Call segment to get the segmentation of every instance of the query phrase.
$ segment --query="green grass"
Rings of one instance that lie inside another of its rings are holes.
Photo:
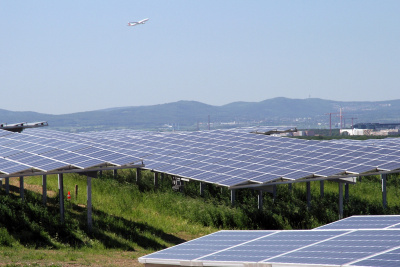
[[[154,189],[152,172],[144,172],[141,182],[136,185],[134,173],[130,170],[120,171],[117,179],[113,179],[111,173],[105,173],[102,178],[92,179],[93,231],[89,232],[87,227],[86,192],[86,177],[75,174],[64,175],[64,188],[65,198],[68,191],[72,192],[72,200],[65,200],[65,224],[60,223],[58,194],[49,194],[47,206],[42,206],[41,185],[41,177],[26,177],[26,200],[22,202],[18,194],[19,187],[11,186],[12,194],[5,196],[4,190],[0,190],[0,264],[38,264],[47,266],[68,264],[89,265],[104,261],[102,265],[129,265],[137,262],[137,257],[222,229],[310,229],[334,221],[338,219],[338,183],[325,181],[325,198],[320,197],[319,182],[311,182],[312,201],[311,210],[307,208],[305,183],[293,184],[293,190],[289,190],[287,185],[278,185],[275,200],[270,193],[264,193],[264,204],[262,212],[257,207],[257,192],[249,189],[238,190],[235,208],[230,205],[230,191],[224,188],[208,185],[203,198],[199,196],[199,182],[186,182],[184,192],[174,192],[171,188],[171,182],[169,176],[164,179],[157,190]],[[385,210],[382,206],[382,197],[379,177],[363,177],[362,182],[349,186],[350,194],[349,200],[344,202],[344,216],[350,216],[356,214],[400,214],[400,184],[398,175],[389,175],[388,180],[388,205]],[[47,176],[47,187],[49,191],[58,192],[57,176]],[[12,178],[11,184],[18,185],[18,178]],[[75,197],[75,184],[80,189]]]

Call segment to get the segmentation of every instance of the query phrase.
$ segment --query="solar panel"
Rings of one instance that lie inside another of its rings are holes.
[[[220,231],[213,234],[208,235],[164,250],[142,257],[142,259],[157,259],[180,260],[193,260],[205,255],[214,253],[218,251],[226,249],[233,246],[237,245],[274,233],[274,231]]]
[[[363,260],[357,261],[351,264],[351,266],[366,266],[387,267],[393,267],[400,266],[400,248],[395,248],[397,249],[392,249],[388,251],[384,252],[372,257],[368,257],[368,258]]]
[[[345,232],[341,231],[284,231],[276,231],[276,232],[260,238],[248,242],[205,257],[197,258],[204,262],[210,261],[217,262],[254,262],[269,261],[267,259],[281,255],[300,248],[306,246],[334,237]]]
[[[400,164],[398,160],[400,155],[394,145],[399,143],[392,140],[376,140],[367,142],[345,141],[321,141],[294,139],[252,134],[245,132],[226,130],[164,133],[124,130],[101,132],[92,132],[75,134],[55,131],[32,129],[20,134],[14,134],[0,135],[0,155],[10,156],[23,152],[28,152],[61,162],[55,165],[70,164],[76,167],[78,163],[87,166],[89,162],[102,164],[126,165],[143,160],[150,169],[156,168],[162,172],[174,167],[174,175],[201,180],[200,171],[207,171],[204,177],[208,179],[223,173],[230,175],[229,186],[235,186],[230,182],[237,181],[250,180],[254,183],[262,183],[281,178],[292,179],[301,179],[317,176],[329,177],[339,174],[357,174],[379,170],[390,171],[400,169]],[[191,165],[192,169],[179,167]],[[14,147],[18,147],[18,150],[9,150]],[[7,149],[1,144],[7,144]],[[164,156],[170,156],[167,160]]]
[[[400,224],[400,215],[384,215],[380,216],[376,215],[374,216],[353,216],[331,223],[317,228],[315,228],[319,230],[348,229],[383,229],[391,227]]]
[[[269,262],[286,263],[298,264],[341,265],[379,253],[400,245],[400,231],[392,230],[355,230],[335,237],[286,254],[272,259],[268,259]]]
[[[400,216],[355,216],[330,224],[338,226],[346,221],[354,227],[362,226],[364,229],[325,229],[321,227],[313,230],[255,231],[221,231],[157,252],[139,258],[139,262],[149,264],[161,264],[193,266],[304,266],[397,266],[400,262],[400,231],[385,229],[367,229],[370,221],[374,226],[383,227],[398,220]]]

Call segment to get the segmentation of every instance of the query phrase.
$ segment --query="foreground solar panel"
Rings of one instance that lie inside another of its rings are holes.
[[[347,218],[348,222],[360,222],[360,217],[367,225],[357,224],[352,226],[361,226],[365,229],[321,230],[322,228],[311,230],[259,231],[221,231],[139,258],[139,262],[150,266],[158,264],[180,266],[291,266],[400,266],[400,229],[366,229],[371,225],[367,221],[373,221],[377,227],[389,226],[399,220],[398,216],[355,216]],[[347,219],[336,222],[339,224]],[[386,223],[381,225],[378,221]]]

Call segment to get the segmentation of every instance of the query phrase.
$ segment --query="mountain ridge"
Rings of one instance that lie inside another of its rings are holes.
[[[255,102],[238,101],[219,106],[215,106],[196,101],[183,100],[162,104],[143,106],[133,106],[109,108],[96,110],[57,115],[40,113],[31,111],[11,111],[0,108],[0,123],[11,123],[41,121],[48,121],[50,126],[59,129],[95,130],[124,128],[143,129],[158,129],[165,126],[178,125],[182,128],[195,130],[208,123],[208,115],[213,125],[230,123],[234,122],[242,126],[254,124],[261,125],[297,125],[301,127],[321,127],[326,126],[329,118],[327,116],[330,112],[335,121],[341,107],[343,118],[357,119],[357,122],[396,122],[400,120],[400,100],[372,101],[336,101],[317,98],[295,99],[278,97]]]

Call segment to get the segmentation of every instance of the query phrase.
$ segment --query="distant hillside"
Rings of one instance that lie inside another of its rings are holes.
[[[327,127],[329,123],[328,113],[338,113],[341,106],[342,114],[347,123],[351,123],[351,118],[356,122],[400,122],[400,100],[368,102],[347,102],[326,100],[314,98],[304,99],[292,99],[280,97],[257,102],[236,102],[221,106],[214,106],[194,101],[181,101],[159,105],[124,107],[119,107],[100,110],[60,115],[43,114],[34,112],[15,112],[0,109],[0,122],[12,123],[17,122],[48,121],[52,128],[64,130],[91,130],[127,128],[140,129],[158,129],[165,127],[194,130],[198,128],[205,128],[208,122],[208,115],[214,127],[220,127],[235,122],[235,126],[256,125],[294,125],[305,128]],[[332,114],[332,123],[339,123],[338,114]]]

